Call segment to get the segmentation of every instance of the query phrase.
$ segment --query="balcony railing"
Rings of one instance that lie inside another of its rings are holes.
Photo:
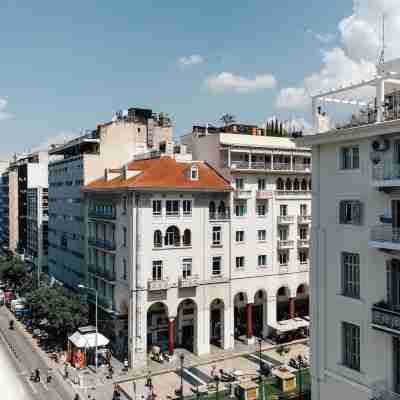
[[[311,171],[311,166],[310,164],[298,163],[293,163],[293,170],[298,171]]]
[[[277,219],[277,223],[280,224],[290,224],[294,222],[294,216],[278,216]]]
[[[299,224],[306,224],[310,223],[312,219],[311,215],[300,215],[297,217],[298,223]]]
[[[279,267],[279,274],[286,274],[290,271],[289,270],[288,264],[280,264]]]
[[[249,167],[249,162],[247,161],[232,161],[231,164],[231,168],[234,169],[248,169]]]
[[[282,196],[297,196],[311,196],[312,192],[309,190],[276,190],[275,192],[277,197]]]
[[[149,280],[148,283],[148,290],[151,291],[158,291],[167,290],[169,287],[169,279],[167,278],[165,278],[161,280]]]
[[[307,261],[305,262],[300,262],[299,265],[299,269],[301,272],[305,272],[309,270],[309,262]]]
[[[108,212],[104,212],[97,210],[90,210],[88,214],[89,216],[89,218],[98,219],[105,219],[114,220],[116,217],[116,212],[114,211]]]
[[[209,220],[230,220],[230,210],[226,210],[223,212],[209,212]]]
[[[199,285],[199,275],[192,275],[184,278],[182,277],[179,278],[179,287],[182,288],[186,288],[195,287]]]
[[[271,191],[262,190],[258,190],[256,194],[256,198],[259,199],[268,199],[272,198],[273,194],[273,192]]]
[[[372,308],[372,322],[373,328],[390,333],[400,333],[400,306],[395,306],[384,302],[379,302],[381,303],[374,304]]]
[[[278,240],[278,248],[281,249],[290,249],[294,247],[294,241],[292,240]]]
[[[252,192],[253,191],[249,190],[238,189],[234,191],[235,198],[240,199],[246,199],[251,198]]]
[[[308,239],[299,239],[297,244],[299,248],[305,248],[309,247],[310,243],[310,240]]]
[[[290,163],[284,163],[274,162],[273,165],[273,169],[276,170],[290,170],[291,168],[291,167]]]
[[[271,169],[270,164],[267,165],[265,162],[256,161],[252,161],[251,164],[250,168],[257,169],[263,169],[261,170],[267,169]]]
[[[93,246],[107,250],[114,251],[116,248],[116,244],[115,240],[107,240],[90,237],[88,241],[89,243],[89,245]]]
[[[400,244],[400,228],[389,226],[391,225],[380,225],[372,228],[371,229],[370,236],[370,240],[374,242],[378,242],[385,243],[385,242],[390,243]]]
[[[381,160],[378,164],[373,166],[372,171],[372,179],[376,181],[387,181],[400,180],[400,164],[387,160]]]

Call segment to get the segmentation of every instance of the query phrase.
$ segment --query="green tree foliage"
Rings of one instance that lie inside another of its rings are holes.
[[[15,257],[4,257],[0,259],[0,278],[11,286],[15,288],[24,284],[28,278],[28,274],[24,263],[19,259]]]

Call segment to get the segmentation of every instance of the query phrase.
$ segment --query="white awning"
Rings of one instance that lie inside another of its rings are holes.
[[[77,331],[72,335],[68,338],[76,347],[81,348],[89,348],[96,347],[96,333],[94,332],[83,334]],[[103,335],[99,332],[97,335],[97,345],[98,347],[105,346],[109,344],[109,340]]]
[[[289,320],[281,321],[274,323],[270,323],[269,326],[274,329],[280,333],[283,333],[292,331],[296,330],[300,328],[305,328],[309,327],[309,322],[301,318],[294,318]]]

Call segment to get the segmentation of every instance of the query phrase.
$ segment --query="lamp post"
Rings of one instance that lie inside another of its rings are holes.
[[[84,285],[81,284],[77,286],[81,289],[87,290],[91,290],[95,292],[95,326],[96,330],[95,343],[95,368],[97,371],[98,365],[98,353],[97,355],[98,349],[98,293],[97,289],[88,287]]]
[[[218,376],[214,376],[216,377],[213,379],[215,379],[216,389],[216,400],[219,400],[219,382],[220,380]]]
[[[262,338],[260,338],[258,339],[259,347],[259,364],[260,376],[262,372],[262,359],[261,357],[262,353],[261,349],[262,345]]]
[[[181,354],[180,357],[181,371],[181,375],[180,392],[180,399],[183,400],[183,369],[184,358],[184,354]]]

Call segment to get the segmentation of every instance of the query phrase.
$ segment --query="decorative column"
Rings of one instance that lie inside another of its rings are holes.
[[[291,319],[295,317],[295,297],[291,297],[290,299],[289,297],[289,319]]]
[[[246,307],[247,319],[247,338],[246,340],[247,344],[251,344],[254,343],[253,330],[253,322],[252,307],[252,303],[247,303]]]
[[[170,356],[173,356],[174,352],[174,319],[176,318],[169,318],[168,321],[168,352]]]

